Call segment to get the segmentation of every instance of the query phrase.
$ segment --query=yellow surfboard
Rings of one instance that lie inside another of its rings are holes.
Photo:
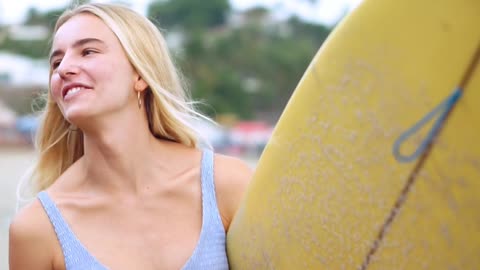
[[[271,139],[260,159],[254,177],[242,205],[229,230],[227,241],[227,250],[232,269],[480,269],[480,62],[480,0],[365,0],[362,4],[337,27],[320,49],[299,84],[278,123]]]

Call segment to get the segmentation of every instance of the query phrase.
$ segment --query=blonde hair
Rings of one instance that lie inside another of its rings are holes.
[[[208,144],[200,139],[201,137],[192,124],[193,120],[201,118],[209,119],[195,111],[193,102],[189,101],[189,96],[168,52],[166,42],[158,29],[150,20],[130,9],[119,5],[94,3],[96,4],[85,4],[66,11],[60,16],[56,23],[54,33],[66,22],[71,18],[79,14],[92,14],[103,20],[119,40],[130,62],[139,74],[149,86],[144,97],[144,102],[150,131],[155,137],[174,141],[190,147],[197,147],[200,142]],[[36,136],[36,147],[39,152],[38,160],[32,170],[30,178],[30,192],[34,194],[51,186],[61,174],[84,154],[83,143],[83,134],[81,130],[71,131],[71,125],[63,116],[57,104],[53,101],[50,92],[46,96],[46,107],[42,113],[43,117]],[[53,73],[50,69],[50,78]]]

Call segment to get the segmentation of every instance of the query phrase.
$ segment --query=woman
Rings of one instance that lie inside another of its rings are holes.
[[[37,143],[40,153],[32,178],[33,189],[40,192],[37,199],[18,213],[10,227],[10,269],[227,269],[228,265],[225,249],[225,234],[236,211],[252,171],[243,163],[235,159],[214,154],[209,150],[198,150],[199,137],[191,125],[192,120],[201,116],[192,109],[168,53],[165,42],[157,28],[146,18],[125,7],[102,4],[87,4],[66,12],[57,20],[50,58],[50,90],[42,124],[37,136]]]

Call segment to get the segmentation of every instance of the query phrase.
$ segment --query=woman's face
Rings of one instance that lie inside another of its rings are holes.
[[[134,89],[138,83],[139,77],[128,60],[124,51],[118,39],[102,20],[92,14],[79,14],[71,18],[60,27],[54,37],[50,62],[52,73],[50,80],[50,87],[53,98],[68,121],[77,124],[89,119],[94,116],[106,115],[136,106],[136,93]]]

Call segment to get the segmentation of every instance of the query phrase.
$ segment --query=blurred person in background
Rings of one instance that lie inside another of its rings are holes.
[[[205,145],[196,129],[191,125],[192,121],[203,116],[195,111],[172,61],[161,33],[147,18],[125,7],[107,4],[86,4],[65,12],[57,21],[50,57],[50,86],[41,125],[38,129],[36,143],[40,155],[27,185],[36,197],[17,214],[10,226],[10,269],[228,269],[225,236],[252,173],[247,165],[236,159],[215,154]]]

